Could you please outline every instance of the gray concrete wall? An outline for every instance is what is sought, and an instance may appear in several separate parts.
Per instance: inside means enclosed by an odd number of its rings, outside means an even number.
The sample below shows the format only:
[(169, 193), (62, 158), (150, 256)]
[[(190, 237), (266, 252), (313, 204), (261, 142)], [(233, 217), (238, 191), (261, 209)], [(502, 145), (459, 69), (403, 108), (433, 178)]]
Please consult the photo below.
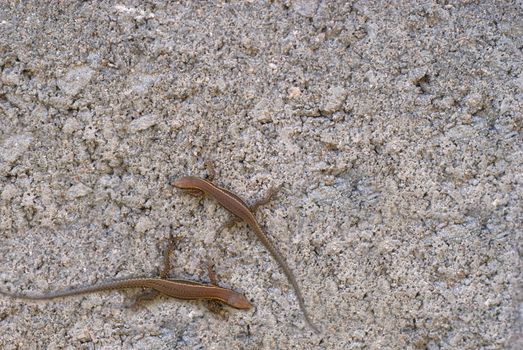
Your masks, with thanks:
[[(247, 313), (226, 308), (221, 315), (209, 312), (204, 302), (186, 302), (163, 298), (134, 309), (128, 306), (138, 291), (103, 293), (46, 302), (29, 302), (0, 297), (0, 348), (9, 349), (501, 349), (522, 347), (521, 334), (522, 161), (523, 15), (520, 1), (496, 1), (328, 2), (330, 1), (262, 1), (181, 4), (163, 1), (83, 2), (3, 1), (0, 10), (0, 290), (12, 292), (41, 292), (132, 276), (157, 276), (168, 235), (181, 236), (173, 258), (173, 277), (207, 282), (206, 261), (214, 261), (220, 284), (245, 294), (256, 307)], [(199, 199), (175, 190), (169, 182), (182, 175), (206, 176), (205, 160), (215, 161), (218, 184), (253, 202), (274, 186), (283, 185), (279, 195), (257, 213), (257, 218), (294, 270), (311, 316), (322, 332), (316, 335), (306, 326), (295, 295), (282, 272), (245, 224), (217, 232), (229, 214), (210, 198)]]

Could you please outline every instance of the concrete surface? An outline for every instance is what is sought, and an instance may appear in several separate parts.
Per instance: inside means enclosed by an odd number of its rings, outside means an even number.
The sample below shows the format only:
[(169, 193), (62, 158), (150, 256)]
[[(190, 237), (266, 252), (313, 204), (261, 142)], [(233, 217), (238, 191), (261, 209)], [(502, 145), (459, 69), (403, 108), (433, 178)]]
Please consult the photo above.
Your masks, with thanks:
[[(135, 310), (127, 306), (138, 291), (102, 293), (47, 302), (30, 302), (0, 298), (0, 349), (502, 349), (523, 347), (521, 315), (522, 186), (523, 20), (521, 1), (404, 1), (394, 6), (380, 1), (297, 1), (199, 3), (191, 5), (162, 1), (75, 2), (3, 1), (0, 7), (0, 289), (13, 292), (40, 292), (131, 276), (157, 276), (168, 234), (182, 237), (174, 256), (172, 276), (208, 282), (206, 259), (214, 261), (220, 284), (246, 294), (257, 307), (249, 313), (226, 309), (224, 317), (209, 312), (204, 302), (185, 302), (162, 298)], [(218, 172), (216, 182), (251, 201), (263, 196), (271, 186), (283, 185), (280, 195), (257, 213), (260, 222), (288, 260), (301, 285), (309, 312), (323, 333), (314, 335), (305, 325), (294, 294), (282, 272), (244, 224), (216, 233), (229, 215), (211, 199), (200, 199), (178, 192), (168, 184), (175, 177), (188, 174), (206, 176), (204, 160), (213, 159)]]

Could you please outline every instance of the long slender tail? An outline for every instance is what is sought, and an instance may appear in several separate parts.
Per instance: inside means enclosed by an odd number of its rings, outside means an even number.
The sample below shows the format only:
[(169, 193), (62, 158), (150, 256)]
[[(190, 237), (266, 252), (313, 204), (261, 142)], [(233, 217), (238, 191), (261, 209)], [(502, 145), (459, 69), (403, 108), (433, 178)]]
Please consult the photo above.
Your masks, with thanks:
[(294, 274), (282, 256), (262, 230), (260, 226), (256, 223), (257, 224), (252, 225), (252, 229), (256, 232), (258, 237), (269, 252), (279, 265), (283, 269), (284, 273), (292, 286), (296, 294), (299, 306), (309, 327), (316, 333), (320, 333), (319, 329), (315, 325), (310, 318), (305, 305), (304, 299)]
[(118, 281), (120, 280), (113, 281), (91, 286), (81, 286), (66, 290), (56, 291), (44, 294), (32, 294), (14, 293), (10, 293), (0, 290), (0, 294), (9, 297), (18, 299), (33, 300), (47, 300), (64, 297), (96, 292), (132, 288), (145, 287), (146, 279), (126, 279)]

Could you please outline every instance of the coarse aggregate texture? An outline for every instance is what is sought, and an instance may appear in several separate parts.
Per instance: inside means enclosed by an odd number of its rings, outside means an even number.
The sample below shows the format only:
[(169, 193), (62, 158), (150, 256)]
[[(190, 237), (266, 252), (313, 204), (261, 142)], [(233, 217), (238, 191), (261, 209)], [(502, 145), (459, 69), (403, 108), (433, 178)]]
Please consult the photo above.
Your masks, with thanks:
[[(313, 0), (204, 2), (143, 1), (3, 1), (0, 5), (0, 290), (12, 292), (43, 292), (130, 276), (158, 276), (168, 236), (179, 236), (170, 276), (208, 282), (207, 261), (213, 261), (220, 284), (245, 294), (256, 307), (248, 312), (225, 308), (221, 315), (209, 311), (205, 302), (184, 302), (163, 297), (135, 308), (129, 306), (138, 291), (108, 292), (43, 302), (29, 302), (0, 297), (0, 349), (523, 349), (521, 254), (523, 247), (523, 54), (523, 10), (521, 1), (317, 1)], [(296, 274), (309, 311), (321, 333), (315, 334), (307, 327), (293, 291), (283, 273), (249, 229), (243, 223), (218, 231), (229, 216), (214, 200), (194, 197), (173, 189), (171, 180), (184, 175), (207, 176), (205, 161), (214, 161), (217, 183), (251, 202), (281, 184), (279, 195), (258, 211), (257, 218)]]

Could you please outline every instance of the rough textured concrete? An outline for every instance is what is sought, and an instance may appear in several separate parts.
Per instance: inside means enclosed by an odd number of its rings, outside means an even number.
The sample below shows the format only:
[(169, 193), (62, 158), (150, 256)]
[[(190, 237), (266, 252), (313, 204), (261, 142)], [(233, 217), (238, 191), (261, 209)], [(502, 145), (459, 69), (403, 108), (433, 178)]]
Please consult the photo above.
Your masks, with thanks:
[[(29, 302), (0, 298), (0, 348), (5, 349), (129, 349), (499, 349), (523, 347), (521, 316), (522, 185), (523, 23), (521, 1), (412, 1), (393, 6), (373, 1), (337, 2), (304, 0), (185, 5), (163, 1), (80, 2), (46, 5), (41, 2), (3, 1), (0, 10), (0, 289), (15, 292), (38, 292), (129, 276), (156, 276), (168, 234), (183, 237), (174, 255), (172, 276), (207, 281), (205, 262), (213, 259), (221, 284), (246, 294), (257, 307), (249, 313), (227, 309), (225, 319), (209, 312), (204, 302), (184, 302), (161, 298), (138, 309), (126, 307), (137, 291), (103, 293), (48, 302)], [(317, 336), (306, 327), (294, 294), (282, 272), (244, 224), (216, 233), (229, 215), (211, 199), (200, 200), (174, 190), (169, 184), (174, 177), (190, 174), (205, 176), (204, 160), (213, 159), (218, 171), (217, 182), (250, 200), (262, 197), (271, 186), (284, 185), (278, 197), (258, 212), (258, 218), (294, 269), (312, 316), (323, 332)]]

